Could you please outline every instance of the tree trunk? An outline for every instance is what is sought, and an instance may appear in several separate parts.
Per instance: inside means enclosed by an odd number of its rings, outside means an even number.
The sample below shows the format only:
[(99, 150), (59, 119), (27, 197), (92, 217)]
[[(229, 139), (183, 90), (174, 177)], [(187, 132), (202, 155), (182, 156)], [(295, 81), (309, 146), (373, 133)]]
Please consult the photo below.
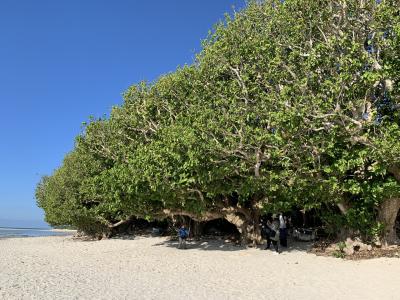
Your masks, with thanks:
[(338, 233), (337, 234), (337, 238), (341, 241), (346, 240), (348, 238), (352, 238), (356, 235), (354, 229), (345, 227), (341, 227)]
[(342, 202), (338, 202), (337, 205), (342, 214), (346, 214), (351, 207), (350, 206), (346, 201), (340, 201)]
[(241, 244), (246, 247), (250, 242), (254, 246), (261, 244), (262, 239), (261, 234), (261, 229), (259, 224), (260, 220), (260, 214), (258, 210), (254, 210), (254, 211), (246, 216), (241, 213), (231, 213), (226, 215), (225, 218), (226, 220), (236, 226), (241, 236)]
[(131, 234), (133, 230), (132, 227), (135, 218), (132, 216), (124, 220), (121, 220), (115, 223), (111, 223), (110, 221), (102, 219), (102, 221), (107, 223), (107, 225), (103, 226), (100, 231), (96, 234), (95, 234), (98, 239), (106, 238), (110, 238), (118, 234), (122, 234), (126, 233)]
[[(347, 238), (351, 238), (353, 237), (355, 232), (354, 231), (352, 228), (348, 228), (347, 226), (344, 227), (342, 226), (337, 234), (337, 238), (340, 240), (346, 240)], [(337, 203), (337, 205), (342, 215), (346, 215), (351, 208), (351, 205), (345, 200), (342, 201)]]
[(393, 244), (399, 244), (399, 237), (397, 237), (395, 225), (396, 225), (396, 220), (398, 213), (400, 209), (400, 198), (389, 198), (391, 199), (386, 199), (380, 204), (378, 214), (378, 221), (384, 225), (384, 230), (382, 238), (383, 245), (386, 246)]
[(203, 227), (203, 223), (195, 220), (193, 220), (192, 223), (192, 236), (197, 239), (202, 235)]
[(256, 245), (260, 245), (262, 241), (261, 231), (260, 222), (260, 211), (256, 209), (253, 209), (252, 228), (252, 238), (253, 246), (256, 247)]
[(230, 213), (225, 215), (225, 219), (232, 224), (235, 225), (240, 234), (241, 238), (241, 245), (246, 246), (248, 242), (249, 234), (247, 221), (244, 216), (236, 213)]
[(241, 243), (246, 246), (251, 242), (254, 246), (261, 243), (261, 229), (259, 225), (260, 217), (260, 213), (258, 208), (253, 208), (252, 210), (239, 207), (226, 207), (220, 210), (222, 211), (205, 212), (200, 215), (185, 211), (181, 210), (172, 210), (166, 209), (163, 211), (164, 215), (170, 216), (174, 216), (178, 215), (190, 217), (191, 219), (199, 222), (204, 221), (209, 221), (221, 218), (225, 218), (229, 222), (234, 225), (235, 225), (241, 236)]

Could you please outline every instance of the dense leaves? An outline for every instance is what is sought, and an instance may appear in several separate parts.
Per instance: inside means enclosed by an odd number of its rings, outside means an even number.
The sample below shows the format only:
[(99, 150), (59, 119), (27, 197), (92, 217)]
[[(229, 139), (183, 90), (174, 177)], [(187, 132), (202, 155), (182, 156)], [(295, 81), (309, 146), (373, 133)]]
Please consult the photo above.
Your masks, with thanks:
[[(62, 166), (49, 177), (44, 177), (37, 187), (38, 204), (46, 211), (46, 220), (51, 224), (70, 224), (88, 231), (97, 231), (132, 217), (158, 218), (173, 214), (186, 215), (199, 220), (225, 218), (237, 226), (245, 241), (259, 239), (259, 218), (263, 213), (302, 208), (307, 210), (316, 208), (329, 213), (322, 216), (327, 225), (335, 224), (368, 237), (382, 235), (387, 238), (393, 233), (393, 214), (384, 211), (386, 201), (400, 204), (400, 131), (399, 127), (400, 93), (400, 14), (398, 1), (349, 0), (319, 1), (293, 0), (281, 1), (268, 0), (249, 3), (246, 9), (231, 16), (214, 28), (192, 66), (185, 66), (151, 84), (141, 83), (125, 91), (123, 106), (113, 108), (109, 119), (91, 120), (77, 140), (75, 149), (66, 157)], [(340, 207), (341, 215), (331, 208)]]

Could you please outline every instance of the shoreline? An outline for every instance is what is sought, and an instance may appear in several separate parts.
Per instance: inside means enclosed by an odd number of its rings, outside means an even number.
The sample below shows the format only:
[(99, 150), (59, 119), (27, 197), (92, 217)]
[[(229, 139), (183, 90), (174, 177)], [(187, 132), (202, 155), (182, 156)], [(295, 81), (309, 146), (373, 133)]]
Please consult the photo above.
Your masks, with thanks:
[(61, 232), (76, 233), (77, 231), (78, 230), (70, 229), (59, 229), (53, 228), (49, 231), (57, 232)]
[(1, 227), (0, 230), (0, 239), (19, 238), (39, 237), (48, 236), (69, 236), (73, 235), (76, 231), (70, 230), (60, 230), (58, 229), (54, 230), (50, 228), (51, 229), (44, 229), (22, 228), (11, 228)]
[(1, 227), (0, 225), (0, 230), (27, 230), (44, 231), (50, 231), (53, 229), (51, 228), (37, 228), (21, 227)]
[(42, 231), (46, 231), (63, 232), (76, 232), (76, 230), (72, 229), (67, 229), (49, 228), (39, 228), (21, 227), (1, 227), (0, 225), (0, 230), (27, 230)]

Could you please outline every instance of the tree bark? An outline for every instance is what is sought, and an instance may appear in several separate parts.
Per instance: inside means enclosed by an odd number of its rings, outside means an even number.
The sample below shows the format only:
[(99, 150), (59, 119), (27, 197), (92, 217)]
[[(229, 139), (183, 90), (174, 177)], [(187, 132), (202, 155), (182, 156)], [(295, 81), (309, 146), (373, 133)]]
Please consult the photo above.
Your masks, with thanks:
[[(345, 240), (345, 239), (350, 237), (350, 238), (355, 234), (354, 229), (346, 227), (342, 227), (337, 234), (337, 237), (341, 240)], [(346, 215), (349, 210), (351, 207), (351, 206), (346, 200), (342, 200), (342, 201), (337, 203), (337, 206), (342, 214), (342, 215)]]
[(254, 246), (261, 243), (261, 229), (259, 225), (260, 214), (258, 209), (253, 208), (252, 210), (241, 207), (226, 207), (218, 211), (213, 211), (205, 212), (201, 214), (197, 214), (182, 210), (172, 210), (166, 209), (162, 212), (168, 216), (173, 216), (180, 215), (189, 217), (193, 220), (197, 222), (211, 221), (217, 219), (225, 219), (236, 227), (241, 236), (241, 245), (247, 245), (251, 242)]
[(125, 220), (122, 220), (114, 224), (109, 224), (108, 227), (108, 231), (105, 233), (103, 235), (104, 238), (110, 238), (118, 234), (125, 233), (132, 233), (133, 229), (132, 227), (134, 220), (134, 216), (133, 218), (132, 216)]
[(122, 220), (114, 224), (108, 224), (108, 228), (113, 229), (111, 228), (116, 228), (122, 225), (130, 223), (133, 221), (133, 217), (129, 217), (128, 219), (124, 220)]
[(383, 245), (386, 246), (393, 244), (399, 244), (399, 237), (397, 237), (395, 225), (396, 225), (396, 219), (400, 209), (400, 198), (390, 198), (386, 199), (380, 204), (378, 212), (378, 221), (384, 225), (384, 230), (382, 238)]
[(246, 247), (250, 242), (255, 247), (260, 244), (262, 240), (261, 233), (261, 229), (259, 225), (260, 219), (260, 214), (259, 210), (254, 210), (246, 215), (237, 212), (235, 213), (227, 214), (225, 217), (226, 220), (236, 226), (241, 236), (241, 244)]
[(398, 165), (393, 165), (388, 168), (389, 173), (391, 173), (400, 184), (400, 166)]
[[(378, 221), (384, 225), (384, 230), (382, 238), (383, 245), (386, 246), (393, 244), (400, 244), (400, 237), (397, 236), (396, 229), (396, 221), (400, 208), (400, 200), (399, 196), (394, 198), (385, 199), (380, 205), (378, 209)], [(396, 164), (388, 167), (388, 172), (392, 174), (399, 184), (400, 182), (400, 164)]]
[(253, 209), (253, 218), (252, 223), (253, 221), (252, 227), (253, 231), (252, 232), (252, 239), (253, 245), (255, 248), (257, 244), (258, 245), (261, 244), (262, 240), (260, 222), (260, 211), (257, 209)]
[(241, 244), (245, 246), (248, 244), (249, 233), (248, 228), (247, 220), (246, 219), (243, 215), (235, 213), (230, 213), (225, 215), (225, 219), (232, 224), (235, 225), (240, 234), (241, 238)]
[(195, 220), (193, 220), (192, 223), (192, 236), (197, 239), (198, 238), (202, 235), (203, 227), (203, 223)]
[(163, 209), (163, 213), (164, 215), (171, 216), (171, 217), (180, 215), (185, 216), (187, 216), (196, 221), (209, 221), (221, 218), (225, 217), (222, 213), (218, 212), (210, 212), (212, 211), (202, 213), (201, 215), (197, 214), (183, 210), (178, 209), (178, 210)]
[(338, 201), (337, 205), (342, 214), (346, 214), (351, 207), (347, 202), (343, 201), (339, 202)]

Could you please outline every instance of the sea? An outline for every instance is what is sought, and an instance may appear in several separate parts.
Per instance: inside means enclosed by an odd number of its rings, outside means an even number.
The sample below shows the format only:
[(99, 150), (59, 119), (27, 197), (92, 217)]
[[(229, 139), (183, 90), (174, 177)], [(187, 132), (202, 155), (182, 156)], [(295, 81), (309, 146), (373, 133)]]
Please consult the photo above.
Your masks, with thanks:
[(52, 236), (64, 236), (71, 235), (74, 233), (72, 232), (54, 231), (50, 229), (27, 228), (16, 228), (0, 227), (0, 238), (4, 238), (27, 237), (31, 237)]

